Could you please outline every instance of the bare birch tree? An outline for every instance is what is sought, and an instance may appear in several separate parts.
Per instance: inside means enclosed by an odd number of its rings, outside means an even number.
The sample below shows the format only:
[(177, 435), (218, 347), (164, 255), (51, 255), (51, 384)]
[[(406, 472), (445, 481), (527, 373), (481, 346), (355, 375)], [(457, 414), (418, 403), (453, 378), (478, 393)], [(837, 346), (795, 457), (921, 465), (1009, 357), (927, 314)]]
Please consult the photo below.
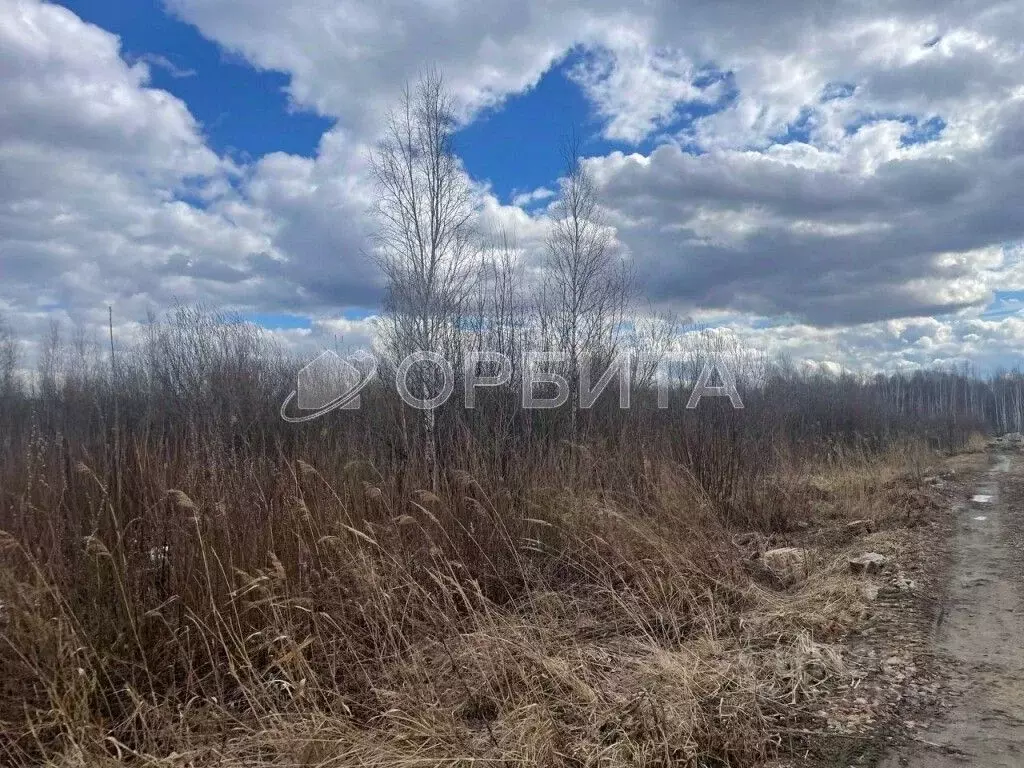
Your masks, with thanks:
[(681, 323), (679, 316), (671, 311), (656, 312), (652, 310), (644, 317), (634, 317), (631, 340), (635, 355), (633, 362), (633, 385), (639, 389), (645, 389), (655, 384), (660, 367), (678, 340)]
[(18, 382), (17, 370), (19, 362), (19, 348), (17, 340), (2, 316), (0, 316), (0, 398), (4, 401), (15, 392)]
[[(424, 74), (414, 86), (406, 85), (399, 106), (389, 114), (385, 135), (371, 155), (371, 167), (377, 189), (376, 212), (377, 227), (372, 256), (387, 280), (384, 332), (396, 360), (416, 351), (442, 354), (457, 368), (461, 346), (461, 323), (473, 290), (474, 269), (480, 249), (474, 226), (474, 205), (471, 187), (451, 144), (455, 125), (452, 100), (437, 70)], [(434, 411), (423, 410), (424, 459), (436, 487), (438, 477)], [(437, 369), (422, 363), (414, 369), (413, 386), (423, 400), (431, 398), (438, 383)]]
[(521, 252), (515, 231), (504, 227), (495, 234), (493, 246), (485, 262), (487, 314), (489, 318), (488, 337), (488, 347), (507, 356), (512, 367), (512, 382), (518, 379), (520, 365), (526, 344), (528, 306), (525, 297), (524, 285), (526, 278)]
[(560, 195), (552, 210), (553, 223), (546, 242), (545, 270), (541, 292), (540, 311), (549, 346), (565, 354), (570, 400), (572, 437), (576, 438), (579, 401), (580, 365), (609, 360), (614, 355), (630, 287), (629, 271), (615, 251), (613, 230), (604, 219), (598, 202), (595, 184), (582, 163), (579, 140), (574, 137), (564, 146), (565, 175), (561, 182)]

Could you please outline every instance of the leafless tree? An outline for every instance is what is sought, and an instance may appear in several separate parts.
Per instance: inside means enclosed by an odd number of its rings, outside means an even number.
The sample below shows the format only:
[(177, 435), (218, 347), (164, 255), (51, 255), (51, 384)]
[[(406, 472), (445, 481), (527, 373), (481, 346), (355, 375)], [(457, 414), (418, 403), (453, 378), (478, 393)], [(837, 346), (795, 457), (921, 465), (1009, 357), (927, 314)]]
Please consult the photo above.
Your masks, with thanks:
[(18, 384), (17, 369), (19, 362), (19, 349), (18, 342), (13, 333), (2, 317), (0, 317), (0, 397), (6, 398), (13, 393)]
[(48, 333), (42, 343), (37, 363), (37, 389), (44, 399), (52, 399), (53, 395), (59, 390), (64, 372), (64, 363), (66, 355), (63, 340), (62, 329), (59, 320), (54, 319), (49, 324)]
[(645, 317), (635, 317), (633, 322), (632, 341), (635, 356), (633, 361), (633, 383), (640, 390), (654, 385), (659, 369), (677, 342), (681, 325), (681, 321), (677, 314), (668, 310), (657, 312), (650, 311)]
[(559, 198), (552, 208), (553, 223), (546, 243), (545, 271), (541, 293), (540, 312), (549, 347), (565, 355), (567, 379), (570, 388), (571, 430), (575, 440), (579, 402), (579, 374), (581, 362), (592, 363), (610, 359), (615, 350), (628, 297), (631, 282), (628, 270), (616, 251), (613, 231), (602, 215), (594, 182), (582, 162), (579, 139), (572, 137), (563, 148), (565, 167)]
[[(478, 285), (475, 349), (483, 354), (496, 353), (504, 357), (504, 363), (481, 357), (476, 373), (482, 376), (495, 376), (507, 373), (508, 381), (503, 392), (507, 394), (512, 391), (520, 380), (522, 363), (528, 341), (531, 302), (527, 299), (526, 274), (523, 252), (518, 243), (516, 232), (510, 227), (502, 226), (490, 235), (482, 261), (481, 278)], [(518, 412), (515, 398), (498, 396), (486, 415), (476, 409), (473, 420), (489, 419), (495, 437), (499, 442), (507, 436), (512, 428)]]
[[(462, 320), (469, 308), (480, 248), (474, 224), (475, 210), (471, 186), (452, 147), (453, 105), (440, 73), (435, 70), (423, 75), (415, 86), (406, 85), (399, 106), (388, 115), (386, 133), (370, 157), (376, 188), (376, 229), (372, 257), (387, 279), (386, 313), (382, 333), (396, 360), (416, 351), (442, 354), (455, 366), (459, 364), (462, 344)], [(434, 411), (423, 410), (425, 459), (436, 486), (437, 477)], [(421, 364), (415, 368), (413, 385), (425, 401), (437, 385), (436, 368)]]
[(485, 260), (486, 292), (488, 348), (506, 355), (510, 360), (513, 370), (512, 380), (516, 381), (527, 338), (529, 321), (528, 304), (524, 287), (526, 278), (522, 255), (515, 231), (502, 227), (493, 238), (493, 244)]

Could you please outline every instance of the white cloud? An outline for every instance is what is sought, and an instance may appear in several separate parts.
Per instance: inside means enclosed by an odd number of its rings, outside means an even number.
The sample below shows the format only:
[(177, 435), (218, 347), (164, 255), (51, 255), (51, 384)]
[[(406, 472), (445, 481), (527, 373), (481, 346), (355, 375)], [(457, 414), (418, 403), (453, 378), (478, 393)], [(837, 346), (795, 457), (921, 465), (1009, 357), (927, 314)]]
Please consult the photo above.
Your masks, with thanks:
[(247, 0), (241, 5), (230, 0), (170, 0), (170, 8), (210, 37), (262, 68), (281, 70), (291, 75), (290, 94), (295, 101), (341, 119), (360, 136), (373, 135), (385, 110), (394, 103), (404, 83), (435, 64), (444, 72), (460, 103), (468, 110), (483, 107), (532, 85), (576, 40), (593, 35), (592, 26), (606, 26), (589, 11), (562, 6), (480, 3), (473, 0), (443, 0), (427, 3), (411, 3), (400, 0), (304, 0), (286, 5), (270, 0)]
[[(808, 324), (759, 332), (824, 352), (828, 339), (863, 348), (864, 359), (889, 364), (875, 346), (904, 344), (918, 356), (1008, 348), (1023, 338), (1018, 318), (961, 320), (911, 341), (885, 328), (908, 317), (975, 310), (990, 301), (994, 290), (1024, 289), (1022, 259), (1007, 243), (1024, 242), (1024, 225), (1016, 206), (1024, 191), (1024, 4), (1019, 0), (964, 3), (884, 0), (858, 4), (792, 0), (752, 5), (734, 0), (682, 4), (660, 0), (627, 8), (602, 1), (585, 6), (554, 0), (502, 6), (458, 0), (417, 3), (358, 0), (171, 0), (169, 7), (207, 36), (258, 66), (287, 72), (293, 100), (340, 119), (310, 159), (275, 152), (241, 168), (210, 150), (186, 104), (149, 84), (147, 66), (167, 66), (157, 58), (125, 62), (117, 38), (56, 5), (13, 0), (0, 5), (0, 253), (3, 265), (0, 306), (28, 327), (55, 313), (98, 324), (109, 301), (128, 319), (181, 298), (272, 312), (299, 309), (320, 320), (349, 305), (376, 303), (379, 280), (363, 257), (370, 195), (364, 155), (404, 82), (432, 64), (443, 68), (466, 114), (525, 89), (571, 50), (583, 51), (575, 75), (601, 119), (604, 136), (630, 143), (675, 132), (668, 144), (646, 154), (613, 154), (590, 161), (621, 239), (637, 260), (642, 284), (653, 300), (689, 311), (796, 316)], [(485, 225), (514, 222), (530, 248), (543, 240), (544, 213), (555, 180), (504, 205), (483, 194)], [(679, 126), (677, 119), (686, 102), (719, 102), (727, 81), (708, 72), (728, 72), (736, 93), (725, 109)], [(934, 141), (905, 146), (910, 120), (943, 119), (945, 127)], [(808, 142), (775, 143), (789, 131)], [(705, 150), (700, 156), (684, 153), (675, 143)], [(830, 86), (839, 96), (821, 101)]]
[(150, 310), (160, 312), (178, 301), (268, 311), (295, 306), (312, 313), (327, 313), (359, 300), (373, 302), (376, 280), (362, 257), (362, 221), (368, 204), (358, 165), (362, 150), (338, 131), (325, 138), (317, 161), (281, 154), (266, 156), (251, 167), (238, 167), (206, 146), (200, 127), (183, 102), (149, 84), (147, 64), (125, 62), (117, 37), (86, 23), (63, 7), (26, 0), (0, 4), (0, 176), (5, 180), (0, 189), (0, 304), (8, 321), (27, 337), (40, 337), (50, 318), (96, 330), (106, 322), (106, 307), (113, 304), (123, 335)]
[(541, 186), (529, 192), (515, 194), (512, 201), (513, 205), (521, 207), (527, 207), (532, 205), (555, 197), (555, 192), (547, 187)]
[(162, 55), (150, 53), (145, 53), (137, 57), (137, 60), (166, 71), (170, 75), (175, 78), (186, 78), (196, 76), (196, 70), (192, 69), (178, 67), (174, 62)]
[[(202, 211), (175, 199), (236, 171), (205, 146), (197, 125), (185, 105), (168, 94), (148, 87), (145, 64), (127, 65), (119, 55), (117, 38), (95, 27), (86, 25), (65, 8), (20, 0), (0, 6), (0, 170), (0, 251), (4, 260), (3, 300), (23, 310), (39, 305), (58, 307), (69, 313), (108, 302), (138, 302), (152, 294), (162, 269), (197, 252), (211, 255), (208, 268), (233, 267), (245, 253), (271, 247), (261, 233), (239, 229), (212, 211)], [(202, 294), (191, 284), (189, 294)]]
[(582, 87), (606, 122), (603, 132), (606, 138), (636, 143), (669, 125), (675, 117), (679, 105), (688, 102), (714, 103), (720, 95), (720, 82), (701, 89), (694, 84), (697, 74), (691, 61), (680, 51), (668, 49), (652, 49), (646, 35), (633, 32), (616, 35), (609, 48), (600, 49), (573, 68), (571, 75)]
[(791, 360), (825, 362), (843, 369), (862, 373), (906, 371), (937, 366), (947, 367), (969, 364), (984, 372), (993, 372), (999, 368), (1019, 365), (1020, 340), (1024, 337), (1024, 316), (1018, 315), (993, 320), (968, 315), (941, 319), (929, 318), (895, 320), (855, 325), (843, 328), (823, 328), (806, 325), (793, 325), (766, 329), (741, 326), (738, 332), (747, 345), (787, 357)]
[(195, 122), (185, 105), (165, 92), (144, 87), (149, 74), (145, 64), (127, 65), (119, 56), (117, 39), (96, 27), (83, 24), (76, 16), (62, 7), (23, 0), (17, 0), (0, 7), (4, 22), (0, 27), (0, 100), (5, 105), (0, 115), (0, 134), (6, 151), (61, 148), (70, 156), (85, 162), (99, 159), (108, 170), (136, 169), (143, 161), (150, 181), (168, 183), (190, 175), (207, 175), (219, 171), (220, 160), (204, 146)]

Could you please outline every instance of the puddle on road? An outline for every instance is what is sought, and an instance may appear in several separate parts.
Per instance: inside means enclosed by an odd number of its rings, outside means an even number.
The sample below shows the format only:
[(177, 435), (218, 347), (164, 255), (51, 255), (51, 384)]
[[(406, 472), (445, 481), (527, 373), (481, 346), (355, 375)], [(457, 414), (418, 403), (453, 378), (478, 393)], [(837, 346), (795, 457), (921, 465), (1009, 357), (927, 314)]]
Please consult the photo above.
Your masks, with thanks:
[(975, 516), (972, 520), (979, 521), (985, 521), (987, 520), (987, 516)]
[(992, 495), (986, 494), (977, 494), (972, 497), (971, 501), (978, 503), (990, 503), (992, 499)]

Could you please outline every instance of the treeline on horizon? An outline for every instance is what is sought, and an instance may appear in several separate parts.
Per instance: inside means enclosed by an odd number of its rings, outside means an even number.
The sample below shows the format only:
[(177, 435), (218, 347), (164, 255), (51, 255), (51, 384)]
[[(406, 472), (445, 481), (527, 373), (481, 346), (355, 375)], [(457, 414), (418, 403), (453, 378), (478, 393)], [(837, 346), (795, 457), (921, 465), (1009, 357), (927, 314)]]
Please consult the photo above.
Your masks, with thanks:
[[(441, 469), (485, 469), (502, 477), (515, 476), (515, 466), (558, 463), (573, 446), (619, 453), (628, 461), (667, 456), (695, 468), (716, 484), (747, 455), (800, 457), (857, 446), (879, 448), (904, 438), (924, 438), (936, 449), (957, 450), (972, 431), (999, 433), (1024, 430), (1024, 378), (1018, 370), (980, 377), (965, 367), (863, 376), (812, 371), (743, 347), (733, 336), (705, 328), (675, 336), (673, 362), (654, 375), (669, 346), (645, 347), (642, 338), (629, 339), (644, 370), (633, 371), (630, 410), (619, 408), (618, 380), (613, 378), (592, 408), (523, 409), (518, 378), (503, 387), (478, 387), (474, 409), (464, 408), (461, 377), (449, 401), (435, 410), (437, 458)], [(0, 350), (0, 449), (6, 466), (16, 465), (30, 440), (56, 439), (69, 454), (83, 452), (112, 461), (136, 441), (151, 445), (167, 442), (206, 449), (298, 455), (307, 450), (370, 462), (384, 474), (414, 477), (428, 469), (423, 464), (421, 413), (400, 401), (387, 363), (362, 394), (359, 410), (338, 410), (305, 424), (286, 424), (278, 412), (305, 361), (289, 355), (260, 326), (198, 307), (180, 307), (163, 318), (151, 320), (137, 343), (109, 347), (80, 333), (64, 340), (56, 326), (44, 344), (33, 377), (25, 379), (9, 333)], [(684, 407), (699, 371), (712, 361), (732, 371), (745, 408), (735, 410), (725, 397), (704, 397), (695, 410)], [(657, 407), (658, 387), (668, 388), (667, 408)]]
[[(432, 71), (406, 89), (369, 161), (376, 190), (371, 257), (387, 288), (374, 343), (384, 375), (362, 393), (362, 408), (338, 411), (302, 425), (285, 423), (278, 411), (306, 360), (295, 360), (252, 323), (198, 307), (182, 306), (145, 326), (135, 343), (90, 339), (81, 331), (64, 340), (56, 326), (41, 344), (31, 381), (19, 375), (18, 345), (0, 326), (0, 430), (5, 467), (24, 461), (26, 440), (57, 437), (66, 457), (85, 451), (109, 466), (121, 466), (133, 446), (173, 445), (190, 450), (292, 457), (309, 451), (336, 461), (365, 460), (385, 476), (437, 491), (447, 471), (481, 472), (500, 484), (526, 484), (537, 468), (568, 484), (581, 483), (582, 453), (606, 455), (627, 478), (641, 477), (654, 459), (684, 465), (723, 507), (736, 506), (736, 476), (755, 476), (780, 462), (824, 456), (852, 448), (876, 450), (903, 439), (925, 439), (935, 448), (958, 450), (972, 431), (1007, 432), (1024, 430), (1024, 379), (1018, 371), (981, 378), (966, 368), (864, 376), (810, 372), (746, 347), (730, 334), (708, 329), (686, 332), (676, 316), (639, 311), (630, 262), (604, 214), (578, 139), (568, 139), (561, 148), (565, 165), (557, 195), (545, 213), (550, 224), (543, 242), (520, 248), (514, 231), (483, 232), (478, 201), (453, 147), (454, 103), (439, 72)], [(511, 385), (478, 389), (476, 408), (466, 409), (457, 395), (437, 409), (413, 411), (385, 384), (398, 361), (420, 350), (439, 354), (458, 373), (471, 352), (498, 352), (511, 362)], [(522, 408), (519, 385), (527, 352), (559, 356), (546, 371), (564, 377), (568, 404), (548, 411)], [(632, 409), (619, 409), (614, 381), (591, 408), (580, 408), (583, 369), (600, 372), (625, 348), (632, 350)], [(725, 398), (704, 398), (697, 409), (685, 409), (686, 393), (707, 363), (721, 365), (735, 377), (745, 408), (735, 410)], [(440, 390), (436, 367), (418, 365), (408, 380), (412, 391), (426, 401)], [(669, 408), (657, 409), (657, 386), (670, 389)]]
[[(359, 410), (339, 410), (304, 424), (285, 423), (278, 412), (306, 361), (293, 359), (257, 325), (201, 307), (182, 306), (144, 326), (137, 342), (89, 339), (83, 330), (63, 339), (56, 325), (42, 342), (32, 376), (19, 375), (18, 347), (11, 333), (0, 330), (0, 470), (16, 488), (38, 453), (67, 467), (82, 459), (106, 476), (122, 478), (147, 455), (185, 455), (206, 464), (302, 458), (337, 467), (363, 461), (400, 494), (410, 487), (438, 493), (455, 472), (469, 472), (492, 487), (513, 491), (551, 482), (569, 488), (635, 487), (657, 466), (681, 467), (724, 514), (745, 514), (760, 479), (783, 465), (840, 457), (845, 450), (877, 452), (902, 440), (921, 440), (935, 449), (958, 450), (974, 431), (1003, 432), (1024, 430), (1024, 379), (1018, 371), (981, 378), (965, 368), (869, 376), (810, 372), (746, 347), (728, 333), (709, 329), (685, 331), (675, 315), (639, 312), (629, 259), (604, 215), (578, 139), (565, 141), (559, 193), (545, 213), (550, 223), (544, 242), (521, 249), (514, 231), (482, 232), (477, 199), (453, 147), (453, 100), (436, 70), (408, 87), (369, 159), (376, 190), (371, 257), (387, 287), (374, 341), (382, 375), (362, 392)], [(458, 394), (436, 409), (413, 410), (386, 383), (399, 361), (420, 350), (438, 354), (459, 373), (472, 352), (498, 352), (511, 362), (510, 385), (476, 389), (476, 407), (467, 410)], [(545, 371), (563, 377), (569, 401), (559, 409), (523, 409), (520, 386), (527, 353), (558, 356)], [(624, 348), (632, 350), (632, 408), (619, 408), (615, 380), (589, 409), (580, 407), (584, 369), (602, 373)], [(696, 409), (686, 409), (687, 391), (710, 362), (732, 373), (745, 407), (737, 410), (727, 399), (704, 397)], [(418, 365), (407, 380), (414, 394), (427, 401), (441, 390), (436, 366)], [(657, 408), (658, 388), (669, 389), (669, 408)]]

